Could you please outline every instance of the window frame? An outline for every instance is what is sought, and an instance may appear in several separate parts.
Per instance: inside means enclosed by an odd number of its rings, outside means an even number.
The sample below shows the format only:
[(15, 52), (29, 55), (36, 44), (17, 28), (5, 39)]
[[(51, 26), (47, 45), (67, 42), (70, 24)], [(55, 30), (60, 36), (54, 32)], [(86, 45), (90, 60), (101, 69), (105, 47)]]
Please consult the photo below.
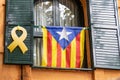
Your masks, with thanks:
[[(47, 68), (47, 69), (64, 69), (67, 70), (68, 69), (68, 70), (93, 70), (93, 65), (91, 65), (92, 59), (90, 58), (90, 64), (89, 67), (86, 68), (73, 68), (73, 69), (72, 68), (69, 68), (69, 69), (68, 68), (53, 68), (51, 67), (51, 68), (48, 68), (48, 67), (35, 66), (33, 65), (34, 68)], [(38, 33), (34, 31), (34, 38), (42, 38), (42, 33), (39, 32)], [(54, 25), (57, 25), (58, 26), (59, 25), (59, 22), (58, 19), (61, 20), (58, 17), (55, 17), (55, 19), (53, 18), (55, 22), (57, 20), (57, 23), (54, 23)], [(58, 5), (58, 0), (53, 0), (54, 3), (53, 3), (54, 5)], [(39, 28), (41, 32), (41, 26), (35, 26), (35, 28)], [(60, 15), (58, 13), (55, 14), (54, 12), (54, 17), (55, 15)], [(57, 12), (57, 9), (56, 8), (54, 8), (56, 13)], [(88, 64), (89, 62), (86, 60), (86, 64)], [(92, 57), (92, 55), (91, 55), (89, 53), (90, 57)], [(88, 56), (88, 54), (86, 54), (85, 52), (86, 56)], [(88, 7), (88, 4), (86, 4), (87, 6), (86, 7)], [(77, 4), (79, 1), (77, 0)], [(57, 6), (57, 8), (60, 6)], [(84, 17), (84, 16), (81, 16)], [(88, 10), (87, 11), (88, 12)], [(54, 1), (55, 1), (55, 2)], [(87, 2), (87, 1), (86, 1)], [(80, 5), (81, 6), (81, 5)], [(82, 7), (83, 8), (83, 7)], [(83, 9), (82, 9), (83, 10)], [(84, 13), (83, 13), (84, 14)], [(84, 22), (84, 21), (83, 21)], [(85, 24), (85, 23), (84, 23)], [(88, 32), (87, 32), (88, 33)], [(86, 57), (87, 58), (87, 57)]]

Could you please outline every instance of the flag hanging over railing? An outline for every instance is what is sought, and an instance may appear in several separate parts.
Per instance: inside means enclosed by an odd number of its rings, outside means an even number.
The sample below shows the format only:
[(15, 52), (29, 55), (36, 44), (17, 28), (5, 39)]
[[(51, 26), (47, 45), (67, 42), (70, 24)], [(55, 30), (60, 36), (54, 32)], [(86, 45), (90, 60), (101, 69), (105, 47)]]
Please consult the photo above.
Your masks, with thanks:
[(81, 27), (64, 27), (48, 26), (46, 27), (42, 27), (43, 35), (43, 52), (41, 56), (42, 60), (41, 66), (44, 67), (63, 68), (81, 68), (83, 63), (84, 55), (84, 49), (85, 33), (85, 29), (84, 29)]

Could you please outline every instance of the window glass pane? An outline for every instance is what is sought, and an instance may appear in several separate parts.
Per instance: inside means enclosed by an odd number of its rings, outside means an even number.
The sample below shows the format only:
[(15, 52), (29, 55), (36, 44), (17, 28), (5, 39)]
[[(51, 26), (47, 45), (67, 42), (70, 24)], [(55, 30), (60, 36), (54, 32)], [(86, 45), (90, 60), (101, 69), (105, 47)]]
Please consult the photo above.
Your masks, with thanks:
[[(57, 26), (80, 26), (81, 21), (79, 21), (80, 16), (79, 12), (80, 13), (77, 5), (74, 0), (59, 0), (59, 2), (57, 2), (57, 0), (53, 2), (52, 0), (37, 0), (36, 2), (35, 0), (34, 13), (34, 21), (36, 26), (42, 25), (46, 26), (50, 25), (54, 26), (52, 25)], [(60, 25), (55, 25), (53, 24), (57, 23)], [(59, 9), (57, 8), (58, 6), (59, 8)]]
[(60, 1), (59, 5), (60, 17), (60, 25), (63, 26), (79, 26), (78, 19), (80, 16), (78, 15), (79, 13), (79, 11), (77, 6), (75, 2), (76, 1), (70, 0), (63, 0), (65, 1), (61, 0)]
[(34, 66), (40, 66), (41, 60), (40, 61), (40, 56), (42, 52), (42, 39), (40, 38), (35, 38), (34, 41), (34, 56), (33, 54), (34, 58)]
[(53, 12), (52, 7), (52, 1), (47, 1), (39, 0), (35, 2), (34, 11), (34, 21), (36, 26), (44, 25), (45, 26), (54, 24), (53, 23), (53, 17), (52, 13), (53, 15), (52, 10)]
[(70, 9), (65, 6), (61, 4), (59, 4), (60, 14), (60, 26), (71, 26), (75, 25), (74, 20), (75, 22), (74, 18), (75, 20), (75, 16)]

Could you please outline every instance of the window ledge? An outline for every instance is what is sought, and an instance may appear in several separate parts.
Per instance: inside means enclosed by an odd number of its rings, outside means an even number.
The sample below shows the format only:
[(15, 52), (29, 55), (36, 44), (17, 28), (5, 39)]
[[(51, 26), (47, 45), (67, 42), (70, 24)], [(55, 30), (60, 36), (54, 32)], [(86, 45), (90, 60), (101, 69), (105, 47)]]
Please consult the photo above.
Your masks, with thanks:
[(72, 70), (85, 71), (91, 71), (95, 69), (91, 68), (55, 68), (43, 67), (32, 66), (32, 68), (42, 69), (46, 69), (59, 70)]

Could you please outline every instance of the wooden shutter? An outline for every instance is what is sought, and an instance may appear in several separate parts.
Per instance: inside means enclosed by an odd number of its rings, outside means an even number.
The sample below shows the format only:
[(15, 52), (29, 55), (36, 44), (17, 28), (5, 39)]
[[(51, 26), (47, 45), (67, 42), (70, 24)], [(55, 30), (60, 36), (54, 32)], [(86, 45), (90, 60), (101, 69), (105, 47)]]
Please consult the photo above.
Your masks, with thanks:
[[(32, 53), (33, 49), (33, 45), (32, 47), (33, 41), (33, 26), (32, 28), (33, 24), (33, 0), (6, 0), (6, 22), (5, 37), (5, 63), (18, 64), (32, 64), (32, 60), (33, 56), (32, 57), (33, 51)], [(11, 36), (11, 31), (14, 27), (18, 26), (18, 25), (25, 28), (27, 32), (27, 37), (24, 41), (24, 44), (27, 46), (28, 50), (25, 54), (22, 53), (19, 47), (16, 47), (13, 52), (10, 52), (8, 48), (7, 47), (14, 41)], [(23, 35), (21, 34), (23, 33), (17, 32), (15, 33), (19, 36)]]
[(89, 0), (90, 14), (91, 27), (92, 39), (93, 56), (94, 60), (94, 66), (97, 68), (105, 68), (120, 69), (120, 57), (119, 48), (120, 50), (119, 43), (119, 34), (118, 21), (117, 17), (118, 19), (117, 11), (116, 0)]

